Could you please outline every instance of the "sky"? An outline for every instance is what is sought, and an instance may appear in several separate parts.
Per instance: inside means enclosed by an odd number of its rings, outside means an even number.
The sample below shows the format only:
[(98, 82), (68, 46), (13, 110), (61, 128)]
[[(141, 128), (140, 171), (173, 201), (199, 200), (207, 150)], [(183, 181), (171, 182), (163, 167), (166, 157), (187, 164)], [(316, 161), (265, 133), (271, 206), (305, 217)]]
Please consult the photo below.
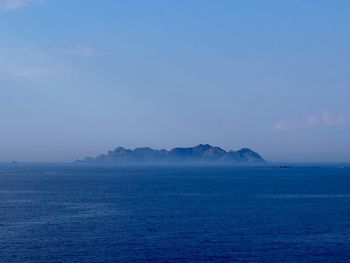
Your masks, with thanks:
[(266, 160), (274, 162), (350, 162), (350, 2), (345, 0), (285, 0), (234, 0), (146, 0), (0, 0), (0, 161), (45, 162), (63, 162), (103, 153), (118, 146), (129, 148), (146, 146), (169, 149), (179, 145), (185, 147), (205, 143), (221, 147), (226, 150), (248, 147), (259, 152)]

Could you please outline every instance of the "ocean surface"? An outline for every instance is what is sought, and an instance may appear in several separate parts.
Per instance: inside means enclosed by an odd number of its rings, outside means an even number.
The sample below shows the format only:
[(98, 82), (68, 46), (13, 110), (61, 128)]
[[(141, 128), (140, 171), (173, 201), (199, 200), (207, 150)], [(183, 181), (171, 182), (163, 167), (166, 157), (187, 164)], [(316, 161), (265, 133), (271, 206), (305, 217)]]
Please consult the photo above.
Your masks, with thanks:
[(129, 166), (61, 164), (1, 164), (0, 169), (0, 262), (286, 262), (350, 262), (350, 166), (340, 167), (310, 166), (285, 168), (268, 166), (264, 167), (177, 166)]

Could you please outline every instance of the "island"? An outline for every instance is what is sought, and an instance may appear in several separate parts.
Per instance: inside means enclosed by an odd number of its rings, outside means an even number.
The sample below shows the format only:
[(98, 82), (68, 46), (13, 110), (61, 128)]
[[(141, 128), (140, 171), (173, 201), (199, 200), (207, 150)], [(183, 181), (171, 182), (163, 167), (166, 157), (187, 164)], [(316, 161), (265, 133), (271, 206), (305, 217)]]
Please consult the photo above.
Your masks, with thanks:
[(110, 151), (106, 154), (102, 154), (94, 158), (90, 157), (80, 160), (74, 161), (80, 163), (117, 163), (121, 164), (128, 163), (207, 163), (230, 164), (263, 164), (267, 162), (256, 152), (248, 148), (244, 148), (237, 151), (229, 150), (231, 151), (226, 151), (219, 147), (215, 147), (208, 144), (201, 144), (194, 147), (180, 148), (180, 147), (172, 149), (169, 151), (163, 149), (157, 150), (147, 147), (140, 147), (133, 150), (119, 147), (112, 151)]

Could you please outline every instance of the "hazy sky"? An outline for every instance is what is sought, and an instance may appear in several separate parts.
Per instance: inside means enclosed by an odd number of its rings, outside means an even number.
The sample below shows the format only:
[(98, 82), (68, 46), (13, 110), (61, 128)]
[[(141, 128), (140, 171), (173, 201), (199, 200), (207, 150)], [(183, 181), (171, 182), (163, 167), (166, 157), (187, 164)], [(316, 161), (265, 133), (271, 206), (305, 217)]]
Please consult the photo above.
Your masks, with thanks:
[(123, 0), (0, 0), (0, 161), (68, 161), (101, 153), (120, 145), (125, 147), (148, 146), (167, 149), (177, 146), (191, 146), (201, 143), (208, 143), (227, 149), (252, 148), (262, 154), (269, 161), (350, 161), (350, 0), (289, 0), (283, 1), (255, 0), (157, 0)]

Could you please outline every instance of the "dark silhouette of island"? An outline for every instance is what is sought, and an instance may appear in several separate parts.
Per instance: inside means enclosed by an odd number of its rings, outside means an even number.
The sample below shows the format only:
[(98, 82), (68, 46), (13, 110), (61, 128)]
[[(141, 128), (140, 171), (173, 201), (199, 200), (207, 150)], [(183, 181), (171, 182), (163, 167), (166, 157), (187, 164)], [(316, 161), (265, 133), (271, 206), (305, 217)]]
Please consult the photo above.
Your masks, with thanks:
[(163, 149), (161, 150), (155, 150), (148, 147), (136, 148), (132, 150), (121, 147), (116, 148), (116, 149), (105, 154), (100, 155), (94, 158), (88, 157), (82, 160), (75, 161), (77, 162), (88, 163), (121, 163), (119, 164), (128, 163), (202, 163), (245, 164), (262, 164), (267, 162), (257, 153), (248, 148), (244, 148), (240, 150), (236, 151), (231, 150), (227, 152), (219, 147), (215, 147), (208, 144), (201, 144), (197, 146), (185, 148), (175, 148), (169, 151)]

